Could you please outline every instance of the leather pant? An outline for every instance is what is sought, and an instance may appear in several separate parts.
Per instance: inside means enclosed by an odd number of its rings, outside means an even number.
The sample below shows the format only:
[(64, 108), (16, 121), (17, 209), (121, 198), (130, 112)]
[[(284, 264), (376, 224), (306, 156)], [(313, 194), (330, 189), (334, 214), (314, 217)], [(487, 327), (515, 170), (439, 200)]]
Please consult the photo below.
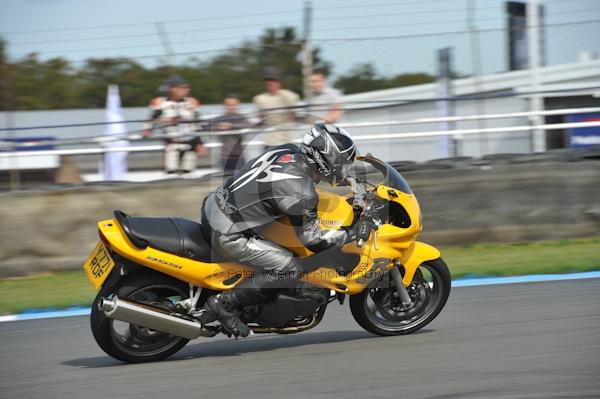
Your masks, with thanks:
[[(276, 244), (257, 236), (244, 233), (237, 233), (223, 234), (211, 228), (202, 206), (202, 224), (206, 234), (210, 240), (211, 246), (211, 251), (215, 251), (219, 257), (244, 264), (254, 268), (253, 275), (243, 281), (233, 289), (237, 292), (246, 289), (257, 290), (277, 288), (290, 288), (297, 284), (296, 281), (302, 277), (303, 267), (292, 252)], [(237, 296), (251, 296), (250, 291), (245, 294)]]

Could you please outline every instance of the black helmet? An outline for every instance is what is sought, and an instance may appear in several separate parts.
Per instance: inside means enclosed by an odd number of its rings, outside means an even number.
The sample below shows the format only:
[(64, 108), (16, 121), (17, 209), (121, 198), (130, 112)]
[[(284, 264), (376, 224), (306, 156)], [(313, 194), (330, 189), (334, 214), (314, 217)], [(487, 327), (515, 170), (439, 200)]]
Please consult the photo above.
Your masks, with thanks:
[(350, 135), (344, 130), (335, 125), (327, 124), (316, 124), (313, 128), (305, 133), (302, 139), (302, 150), (308, 160), (315, 168), (319, 176), (328, 180), (333, 185), (337, 185), (343, 183), (348, 174), (356, 154), (356, 147)]

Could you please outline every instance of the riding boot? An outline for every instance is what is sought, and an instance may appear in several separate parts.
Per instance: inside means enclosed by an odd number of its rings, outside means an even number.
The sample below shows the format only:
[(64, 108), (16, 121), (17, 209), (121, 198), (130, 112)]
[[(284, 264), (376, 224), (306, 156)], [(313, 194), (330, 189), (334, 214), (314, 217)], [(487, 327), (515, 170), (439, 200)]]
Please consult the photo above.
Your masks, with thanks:
[(249, 327), (240, 320), (238, 313), (240, 309), (244, 306), (260, 303), (267, 299), (269, 295), (270, 288), (281, 288), (291, 284), (295, 284), (295, 280), (283, 280), (279, 279), (276, 273), (255, 272), (253, 276), (244, 280), (233, 289), (208, 298), (204, 308), (206, 309), (199, 320), (204, 324), (218, 320), (223, 326), (227, 330), (236, 336), (240, 336), (245, 337), (249, 335), (250, 331)]
[(204, 307), (205, 311), (200, 318), (201, 323), (206, 324), (218, 320), (225, 329), (235, 336), (239, 336), (246, 337), (250, 334), (250, 330), (248, 326), (240, 320), (237, 310), (242, 306), (236, 299), (233, 291), (228, 291), (210, 297), (207, 300)]

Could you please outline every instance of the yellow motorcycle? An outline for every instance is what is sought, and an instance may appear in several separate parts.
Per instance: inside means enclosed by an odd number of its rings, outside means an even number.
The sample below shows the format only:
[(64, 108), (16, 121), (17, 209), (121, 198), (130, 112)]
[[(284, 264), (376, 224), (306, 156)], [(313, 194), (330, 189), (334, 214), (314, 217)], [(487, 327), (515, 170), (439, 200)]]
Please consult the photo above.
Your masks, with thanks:
[[(256, 333), (298, 333), (315, 327), (322, 319), (328, 304), (337, 300), (341, 305), (348, 294), (352, 315), (361, 327), (377, 335), (399, 335), (412, 333), (430, 323), (444, 307), (450, 292), (451, 275), (438, 250), (416, 239), (422, 228), (419, 204), (405, 179), (392, 166), (370, 155), (356, 158), (383, 175), (383, 181), (375, 184), (353, 177), (349, 178), (351, 193), (343, 195), (319, 190), (318, 216), (321, 229), (355, 229), (358, 233), (358, 240), (345, 246), (314, 254), (301, 244), (287, 218), (274, 222), (263, 232), (266, 238), (295, 252), (307, 272), (295, 287), (276, 289), (264, 304), (245, 306), (239, 317)], [(220, 332), (227, 333), (218, 325), (202, 325), (199, 320), (206, 299), (218, 292), (231, 289), (255, 271), (247, 266), (219, 258), (214, 254), (200, 224), (186, 219), (133, 217), (115, 209), (114, 218), (98, 222), (100, 240), (85, 263), (83, 268), (93, 286), (99, 290), (92, 306), (91, 327), (96, 342), (108, 355), (126, 362), (143, 362), (161, 360), (177, 352), (191, 339), (214, 336)]]

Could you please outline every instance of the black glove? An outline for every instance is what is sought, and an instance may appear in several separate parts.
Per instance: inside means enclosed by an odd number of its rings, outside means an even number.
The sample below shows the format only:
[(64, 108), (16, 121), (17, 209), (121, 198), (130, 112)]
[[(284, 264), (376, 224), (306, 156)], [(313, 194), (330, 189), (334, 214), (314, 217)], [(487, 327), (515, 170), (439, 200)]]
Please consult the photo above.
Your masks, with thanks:
[(352, 226), (348, 231), (346, 242), (347, 243), (354, 241), (358, 241), (361, 239), (366, 242), (369, 239), (371, 230), (373, 227), (373, 223), (367, 220), (360, 220)]
[(371, 230), (374, 226), (371, 220), (359, 220), (359, 221), (355, 226), (356, 235), (357, 239), (358, 240), (363, 239), (361, 240), (367, 241), (368, 240), (370, 236)]
[(338, 186), (349, 186), (350, 184), (350, 182), (346, 179), (348, 178), (343, 178), (338, 184)]

